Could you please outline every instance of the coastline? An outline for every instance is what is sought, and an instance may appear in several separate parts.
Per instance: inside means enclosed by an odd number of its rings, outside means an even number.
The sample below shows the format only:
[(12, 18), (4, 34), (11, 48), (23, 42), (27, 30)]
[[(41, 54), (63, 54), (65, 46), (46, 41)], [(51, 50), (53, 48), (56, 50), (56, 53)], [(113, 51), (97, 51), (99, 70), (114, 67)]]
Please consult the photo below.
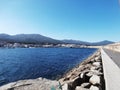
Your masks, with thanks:
[[(92, 68), (94, 69), (92, 70), (96, 69), (90, 66), (92, 65), (89, 64), (96, 62), (94, 61), (96, 56), (97, 58), (100, 54), (100, 50), (98, 50), (96, 51), (86, 59), (84, 60), (72, 69), (64, 74), (59, 80), (50, 80), (42, 78), (32, 79), (26, 80), (22, 80), (15, 82), (4, 85), (0, 87), (0, 90), (32, 90), (33, 87), (36, 88), (38, 89), (36, 89), (33, 90), (37, 90), (39, 89), (42, 90), (52, 90), (50, 89), (52, 86), (56, 87), (56, 90), (78, 90), (75, 88), (79, 88), (78, 81), (80, 84), (82, 80), (82, 83), (85, 79), (89, 82), (88, 79), (88, 77), (86, 77), (86, 73), (88, 73), (91, 69)], [(103, 71), (101, 67), (102, 66), (98, 67), (97, 68), (101, 69), (99, 70), (103, 72), (96, 72), (96, 73), (101, 75), (102, 79), (101, 78), (103, 84), (104, 82), (103, 78), (104, 79)], [(96, 86), (91, 84), (91, 83), (87, 83), (88, 85), (86, 86), (90, 88), (91, 85), (94, 88), (93, 86)], [(98, 84), (97, 84), (100, 88), (104, 88), (104, 85), (98, 85), (102, 83), (101, 82)], [(60, 81), (60, 84), (62, 88), (63, 89), (58, 88), (59, 84)], [(99, 61), (100, 57), (97, 59), (99, 63), (100, 62), (102, 61)], [(94, 75), (90, 75), (89, 80), (92, 76)], [(79, 78), (83, 78), (84, 80), (83, 80)], [(77, 79), (77, 84), (76, 82)], [(37, 82), (39, 81), (40, 83)], [(82, 88), (84, 87), (79, 87)], [(31, 87), (32, 87), (31, 89), (30, 87)], [(32, 82), (29, 82), (30, 81)], [(85, 82), (86, 84), (86, 81)], [(53, 83), (54, 82), (56, 83)]]
[(86, 62), (87, 61), (91, 59), (99, 50), (97, 47), (98, 50), (97, 50), (93, 53), (88, 56), (88, 57), (84, 59), (79, 63), (76, 65), (71, 69), (65, 72), (64, 73), (64, 74), (57, 78), (55, 79), (59, 81), (61, 80), (61, 79), (67, 76), (71, 73), (76, 69), (80, 67), (78, 66), (80, 66)]
[(87, 63), (88, 61), (89, 60), (95, 56), (93, 55), (97, 55), (95, 54), (100, 50), (96, 50), (93, 54), (89, 55), (86, 59), (84, 59), (78, 64), (74, 67), (68, 71), (63, 74), (65, 75), (63, 75), (58, 79), (56, 79), (60, 81), (63, 77), (64, 78), (69, 75), (69, 74), (73, 72), (80, 67), (82, 66), (80, 65)]
[(63, 78), (59, 79), (59, 81), (63, 87), (63, 90), (105, 90), (105, 86), (104, 75), (103, 71), (102, 60), (100, 50), (97, 50), (94, 54), (90, 56), (85, 60), (82, 61), (84, 62), (82, 62), (77, 66), (63, 76)]

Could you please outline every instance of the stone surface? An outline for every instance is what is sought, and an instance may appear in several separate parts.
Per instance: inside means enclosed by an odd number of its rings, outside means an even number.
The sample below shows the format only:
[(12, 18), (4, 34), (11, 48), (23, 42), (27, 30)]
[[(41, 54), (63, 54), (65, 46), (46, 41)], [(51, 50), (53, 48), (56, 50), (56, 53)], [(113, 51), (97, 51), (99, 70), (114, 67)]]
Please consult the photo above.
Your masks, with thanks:
[(89, 89), (81, 87), (82, 86), (77, 86), (75, 90), (89, 90)]
[(101, 72), (98, 71), (100, 70), (91, 70), (90, 72), (91, 74), (100, 76), (104, 74)]
[(80, 87), (86, 88), (90, 88), (91, 84), (89, 83), (84, 83), (80, 85), (82, 86)]
[(90, 78), (89, 82), (94, 85), (99, 84), (99, 86), (101, 81), (100, 76), (94, 75)]
[(62, 90), (68, 90), (68, 84), (67, 83), (62, 86)]
[(99, 51), (98, 53), (93, 55), (86, 60), (84, 61), (78, 66), (72, 70), (71, 71), (71, 72), (66, 75), (66, 79), (70, 74), (71, 76), (72, 77), (68, 77), (70, 78), (66, 81), (64, 82), (68, 83), (67, 81), (71, 81), (69, 83), (70, 88), (71, 86), (70, 90), (77, 90), (75, 89), (80, 90), (87, 90), (85, 89), (89, 90), (88, 87), (89, 89), (91, 85), (94, 85), (101, 86), (101, 88), (104, 83), (102, 85), (102, 80), (104, 80), (103, 77), (103, 71), (102, 67), (103, 69), (102, 64), (101, 54)]
[(101, 66), (101, 62), (94, 62), (93, 65), (96, 66)]
[(53, 89), (54, 90), (55, 87), (57, 89), (55, 90), (59, 90), (59, 82), (57, 81), (53, 81), (46, 79), (38, 78), (38, 79), (24, 80), (23, 80), (16, 82), (5, 85), (1, 87), (0, 86), (0, 90), (49, 90)]
[(95, 59), (96, 61), (102, 58), (100, 57), (102, 56), (99, 56), (95, 57)]
[(95, 86), (92, 85), (90, 88), (90, 90), (103, 90), (99, 87)]

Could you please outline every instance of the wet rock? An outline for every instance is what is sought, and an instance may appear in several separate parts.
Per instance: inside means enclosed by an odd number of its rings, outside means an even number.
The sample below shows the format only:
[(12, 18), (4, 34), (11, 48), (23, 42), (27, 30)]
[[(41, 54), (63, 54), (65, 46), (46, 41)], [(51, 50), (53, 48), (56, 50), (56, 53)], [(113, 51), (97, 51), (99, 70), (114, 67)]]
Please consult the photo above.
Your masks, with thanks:
[(94, 75), (90, 78), (89, 82), (94, 85), (100, 85), (101, 81), (101, 80), (100, 76)]

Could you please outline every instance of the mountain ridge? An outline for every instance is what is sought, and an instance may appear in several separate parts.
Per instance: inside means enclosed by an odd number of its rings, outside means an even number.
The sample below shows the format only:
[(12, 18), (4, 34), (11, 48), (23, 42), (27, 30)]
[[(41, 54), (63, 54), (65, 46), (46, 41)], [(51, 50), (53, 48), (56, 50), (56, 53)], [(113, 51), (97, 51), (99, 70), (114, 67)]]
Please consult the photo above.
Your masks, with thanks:
[(26, 43), (40, 43), (38, 44), (43, 43), (43, 44), (46, 43), (54, 43), (52, 44), (62, 43), (62, 41), (50, 38), (39, 34), (18, 34), (14, 35), (4, 34), (0, 34), (0, 39), (1, 41), (12, 42)]
[(65, 39), (61, 41), (71, 44), (79, 44), (92, 45), (98, 46), (99, 45), (106, 45), (110, 44), (115, 43), (115, 42), (107, 40), (105, 40), (98, 42), (89, 42), (77, 40), (67, 39)]
[(97, 45), (95, 46), (101, 45), (105, 45), (114, 43), (114, 42), (106, 40), (98, 42), (89, 42), (77, 40), (67, 39), (62, 40), (58, 40), (48, 37), (38, 34), (21, 34), (11, 35), (2, 33), (1, 35), (0, 33), (0, 41), (10, 42), (11, 43), (16, 43), (14, 42), (19, 43), (31, 43), (35, 44), (33, 43), (38, 44), (74, 44), (89, 45)]

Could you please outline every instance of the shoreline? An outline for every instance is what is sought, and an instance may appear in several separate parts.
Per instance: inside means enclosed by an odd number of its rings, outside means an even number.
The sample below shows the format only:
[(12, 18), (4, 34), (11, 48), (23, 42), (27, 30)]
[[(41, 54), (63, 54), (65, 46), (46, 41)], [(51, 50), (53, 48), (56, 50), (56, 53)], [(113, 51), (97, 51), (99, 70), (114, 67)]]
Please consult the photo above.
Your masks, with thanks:
[[(87, 58), (80, 62), (80, 63), (70, 70), (63, 75), (61, 75), (61, 77), (56, 80), (50, 80), (42, 78), (41, 76), (41, 78), (33, 79), (24, 80), (20, 80), (16, 82), (12, 82), (7, 84), (0, 87), (0, 90), (11, 90), (12, 87), (15, 90), (21, 90), (21, 89), (17, 89), (19, 88), (23, 88), (22, 89), (23, 90), (34, 90), (29, 88), (32, 87), (42, 90), (46, 90), (44, 89), (49, 90), (51, 90), (50, 87), (55, 86), (55, 87), (60, 85), (62, 88), (62, 90), (78, 90), (75, 88), (84, 88), (78, 85), (78, 80), (80, 84), (81, 82), (80, 80), (82, 80), (82, 82), (82, 84), (84, 80), (83, 80), (79, 78), (82, 77), (84, 79), (85, 79), (89, 82), (87, 79), (89, 78), (84, 76), (87, 74), (85, 73), (88, 73), (91, 68), (94, 68), (89, 65), (90, 64), (95, 62), (93, 61), (92, 61), (95, 57), (100, 55), (100, 51), (99, 49), (95, 51), (92, 55), (88, 56), (88, 58)], [(97, 73), (101, 74), (102, 77), (102, 82), (104, 84), (104, 82), (103, 77), (104, 79), (103, 70), (101, 69), (101, 65), (100, 68), (102, 71), (101, 73), (99, 72)], [(86, 86), (90, 88), (91, 85), (94, 89), (95, 85), (90, 84), (92, 83), (87, 83), (88, 85)], [(101, 84), (100, 82), (99, 84), (97, 84), (100, 88), (104, 88), (104, 85), (102, 85), (98, 85)], [(61, 90), (61, 89), (57, 87), (56, 90)], [(46, 82), (50, 84), (47, 86), (46, 83)], [(93, 76), (91, 75), (90, 75), (89, 79)], [(51, 82), (55, 81), (56, 83), (56, 84)], [(24, 87), (28, 87), (29, 89), (24, 88)], [(36, 82), (38, 81), (41, 83)], [(76, 82), (77, 79), (77, 84)], [(33, 82), (28, 82), (31, 81)], [(49, 89), (48, 88), (48, 87), (49, 85)], [(86, 70), (87, 69), (89, 70)], [(44, 81), (45, 80), (45, 83)], [(28, 83), (25, 83), (26, 82)], [(5, 89), (2, 89), (3, 88)]]
[(83, 89), (88, 90), (105, 90), (105, 86), (104, 75), (103, 71), (102, 60), (100, 50), (98, 50), (86, 59), (82, 61), (79, 65), (74, 68), (65, 75), (64, 74), (63, 78), (59, 79), (59, 81), (63, 87), (63, 90), (85, 90)]
[(61, 78), (63, 78), (76, 69), (80, 67), (78, 66), (80, 66), (88, 60), (89, 60), (100, 50), (96, 50), (93, 54), (89, 55), (86, 59), (84, 59), (74, 67), (68, 71), (63, 75), (62, 76)]
[(79, 68), (80, 65), (91, 58), (92, 57), (99, 51), (99, 49), (97, 50), (93, 53), (91, 54), (87, 57), (85, 58), (87, 59), (84, 59), (72, 68), (69, 70), (65, 72), (64, 73), (64, 74), (54, 80), (58, 80), (58, 81), (66, 76), (73, 71), (75, 70), (73, 69)]

